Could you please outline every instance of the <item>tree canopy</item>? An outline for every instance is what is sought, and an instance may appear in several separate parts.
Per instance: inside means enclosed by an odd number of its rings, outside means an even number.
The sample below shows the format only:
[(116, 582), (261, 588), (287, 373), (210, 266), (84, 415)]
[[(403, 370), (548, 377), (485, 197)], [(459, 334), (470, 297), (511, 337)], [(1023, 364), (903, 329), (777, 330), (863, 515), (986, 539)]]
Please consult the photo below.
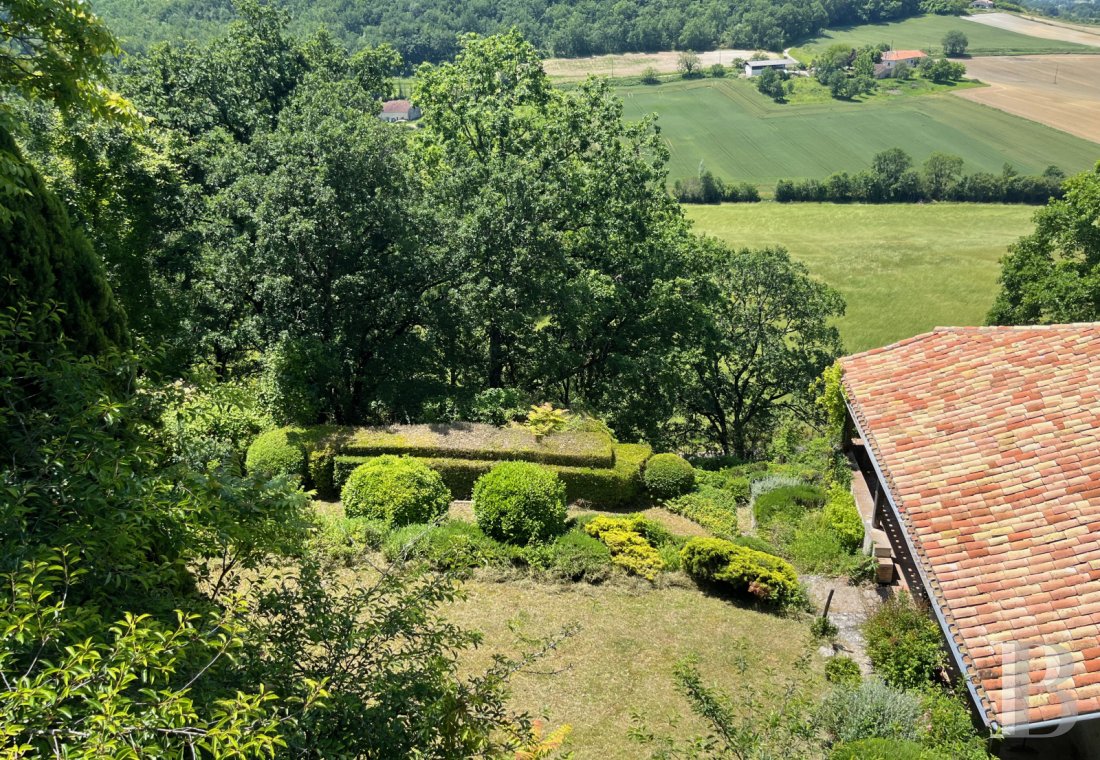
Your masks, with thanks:
[(1064, 197), (1053, 201), (1035, 214), (1035, 232), (1016, 241), (1002, 262), (1000, 291), (989, 315), (991, 324), (1025, 324), (1100, 321), (1100, 164), (1095, 169), (1072, 176), (1064, 182)]

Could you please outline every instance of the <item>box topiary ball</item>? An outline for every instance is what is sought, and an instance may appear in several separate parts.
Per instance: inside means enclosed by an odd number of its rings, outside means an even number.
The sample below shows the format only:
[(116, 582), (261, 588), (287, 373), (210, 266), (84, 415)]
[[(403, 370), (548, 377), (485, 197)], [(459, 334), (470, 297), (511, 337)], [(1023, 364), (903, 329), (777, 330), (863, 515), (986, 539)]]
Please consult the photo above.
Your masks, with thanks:
[(447, 510), (452, 496), (439, 474), (422, 462), (413, 458), (385, 455), (374, 458), (356, 468), (343, 486), (341, 497), (346, 515), (350, 517), (363, 517), (382, 520), (392, 526), (401, 526), (413, 523), (429, 523), (443, 515)]
[(290, 437), (301, 431), (295, 428), (280, 428), (265, 432), (258, 436), (249, 447), (246, 454), (246, 470), (251, 474), (268, 477), (287, 476), (303, 478), (306, 472), (306, 455), (301, 445), (291, 441)]
[(517, 462), (503, 462), (496, 465), (476, 482), (473, 493), (474, 511), (477, 522), (485, 534), (502, 541), (522, 545), (549, 540), (564, 532), (567, 513), (565, 486), (557, 474), (548, 468), (533, 463)]
[(646, 463), (643, 478), (647, 489), (655, 499), (670, 499), (688, 492), (693, 489), (695, 482), (694, 470), (691, 464), (679, 455), (670, 453), (653, 455)]

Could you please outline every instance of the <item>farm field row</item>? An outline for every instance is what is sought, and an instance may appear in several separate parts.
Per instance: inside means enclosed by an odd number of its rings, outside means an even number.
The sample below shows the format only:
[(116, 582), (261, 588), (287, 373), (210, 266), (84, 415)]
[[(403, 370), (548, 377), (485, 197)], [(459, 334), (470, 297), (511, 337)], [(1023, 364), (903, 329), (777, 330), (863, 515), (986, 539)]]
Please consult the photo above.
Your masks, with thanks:
[(879, 98), (863, 103), (835, 101), (805, 105), (776, 103), (758, 93), (748, 80), (705, 80), (619, 88), (627, 118), (636, 119), (655, 111), (670, 153), (669, 177), (695, 176), (701, 163), (721, 177), (771, 187), (780, 178), (823, 177), (838, 171), (857, 171), (867, 168), (875, 153), (900, 145), (919, 162), (936, 150), (959, 155), (965, 160), (967, 171), (1000, 171), (1006, 161), (1022, 173), (1040, 173), (1051, 163), (1070, 173), (1088, 168), (1100, 157), (1099, 144), (948, 94), (932, 94), (915, 97)]
[(1100, 56), (1068, 55), (987, 57), (972, 58), (966, 62), (967, 74), (987, 83), (989, 87), (968, 89), (957, 93), (960, 97), (1056, 128), (1085, 139), (1100, 143)]
[(983, 324), (997, 290), (998, 262), (1013, 241), (1032, 230), (1033, 207), (987, 204), (851, 205), (758, 203), (684, 207), (698, 231), (719, 238), (736, 247), (784, 246), (815, 275), (839, 290), (847, 301), (847, 314), (838, 322), (847, 351), (859, 351), (887, 344), (940, 326)]
[[(921, 49), (940, 52), (944, 35), (950, 30), (957, 29), (965, 33), (969, 41), (968, 54), (973, 55), (1004, 55), (1070, 53), (1100, 53), (1089, 38), (1083, 38), (1071, 31), (1050, 33), (1045, 26), (1036, 22), (1021, 24), (1027, 20), (1006, 14), (986, 14), (969, 17), (937, 16), (921, 16), (890, 23), (870, 24), (827, 30), (818, 37), (807, 41), (789, 51), (796, 57), (807, 62), (830, 45), (843, 43), (855, 47), (887, 43), (894, 49)], [(1036, 27), (1049, 35), (1071, 38), (1063, 39), (1035, 36)], [(1007, 17), (1000, 22), (1005, 28), (993, 25), (998, 22), (998, 17)], [(1082, 44), (1081, 39), (1087, 40), (1089, 44)]]

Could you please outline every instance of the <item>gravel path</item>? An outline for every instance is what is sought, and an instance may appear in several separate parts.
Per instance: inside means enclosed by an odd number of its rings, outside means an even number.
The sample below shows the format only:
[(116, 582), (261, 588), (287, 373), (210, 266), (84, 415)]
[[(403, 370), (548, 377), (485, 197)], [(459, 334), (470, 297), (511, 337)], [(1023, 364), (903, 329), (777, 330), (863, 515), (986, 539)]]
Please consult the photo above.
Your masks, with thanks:
[(831, 590), (835, 591), (829, 613), (829, 618), (839, 629), (835, 644), (822, 646), (821, 654), (826, 657), (840, 654), (848, 656), (855, 660), (866, 675), (870, 672), (870, 662), (866, 654), (861, 628), (865, 620), (890, 594), (889, 588), (876, 585), (851, 586), (843, 579), (822, 576), (808, 575), (802, 577), (819, 615)]

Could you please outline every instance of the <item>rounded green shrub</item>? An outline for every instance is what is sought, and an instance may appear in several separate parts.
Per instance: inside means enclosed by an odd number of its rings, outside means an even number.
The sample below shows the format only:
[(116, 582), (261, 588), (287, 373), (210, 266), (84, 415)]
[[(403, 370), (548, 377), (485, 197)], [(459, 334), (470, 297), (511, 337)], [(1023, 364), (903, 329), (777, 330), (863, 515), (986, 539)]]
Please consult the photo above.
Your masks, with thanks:
[(565, 486), (555, 472), (537, 464), (522, 462), (501, 462), (477, 480), (473, 490), (474, 513), (478, 524), (487, 535), (502, 541), (520, 545), (549, 540), (564, 532), (567, 513)]
[(440, 475), (423, 463), (413, 458), (385, 455), (374, 458), (356, 468), (343, 486), (341, 496), (346, 514), (350, 517), (366, 517), (383, 520), (393, 526), (431, 522), (444, 514), (447, 510), (451, 495)]
[(248, 448), (245, 461), (246, 469), (250, 474), (261, 475), (266, 477), (289, 476), (304, 478), (306, 471), (306, 455), (303, 447), (292, 439), (301, 433), (298, 429), (286, 427), (267, 431), (258, 436)]
[(857, 662), (849, 657), (841, 655), (835, 655), (828, 659), (825, 665), (824, 674), (827, 681), (834, 684), (853, 685), (859, 684), (862, 679), (861, 671)]
[(647, 489), (654, 498), (661, 499), (671, 499), (686, 493), (694, 488), (695, 480), (695, 475), (693, 466), (680, 455), (669, 453), (655, 455), (649, 459), (645, 466), (643, 477)]
[(946, 660), (941, 643), (942, 635), (938, 624), (924, 607), (916, 603), (908, 594), (903, 592), (886, 601), (865, 622), (863, 631), (867, 644), (867, 651), (875, 670), (888, 684), (900, 688), (918, 688), (931, 682)]

